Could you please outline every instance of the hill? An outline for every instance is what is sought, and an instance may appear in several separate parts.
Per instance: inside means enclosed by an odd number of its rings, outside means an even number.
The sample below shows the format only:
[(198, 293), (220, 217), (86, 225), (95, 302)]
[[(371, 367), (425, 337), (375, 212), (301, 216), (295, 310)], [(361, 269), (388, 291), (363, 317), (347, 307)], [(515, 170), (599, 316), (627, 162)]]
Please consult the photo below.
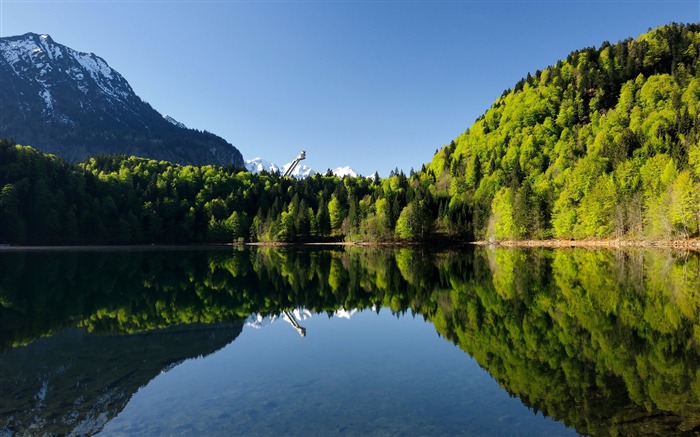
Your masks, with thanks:
[(512, 90), (508, 90), (464, 133), (438, 152), (420, 177), (429, 183), (434, 198), (449, 199), (449, 205), (438, 222), (445, 224), (456, 211), (468, 210), (463, 231), (480, 238), (512, 239), (529, 238), (663, 238), (696, 236), (700, 229), (700, 56), (700, 26), (671, 24), (648, 32), (637, 38), (572, 52), (566, 59), (521, 80)]
[(0, 243), (24, 244), (167, 243), (254, 241), (402, 241), (500, 239), (620, 239), (635, 240), (689, 239), (700, 235), (700, 25), (673, 25), (650, 31), (636, 39), (573, 52), (565, 59), (520, 81), (513, 90), (507, 90), (466, 132), (436, 153), (431, 163), (409, 176), (396, 170), (385, 180), (317, 174), (300, 180), (267, 173), (254, 174), (229, 166), (184, 166), (121, 155), (93, 157), (76, 166), (9, 141), (0, 141)]
[(2, 82), (0, 89), (0, 137), (11, 138), (45, 152), (57, 155), (71, 161), (77, 161), (99, 154), (125, 154), (184, 164), (231, 164), (242, 167), (244, 163), (239, 151), (223, 139), (211, 133), (189, 129), (164, 117), (136, 95), (124, 77), (114, 70), (101, 58), (93, 54), (82, 53), (55, 42), (50, 36), (28, 33), (24, 35), (0, 38), (0, 75)]

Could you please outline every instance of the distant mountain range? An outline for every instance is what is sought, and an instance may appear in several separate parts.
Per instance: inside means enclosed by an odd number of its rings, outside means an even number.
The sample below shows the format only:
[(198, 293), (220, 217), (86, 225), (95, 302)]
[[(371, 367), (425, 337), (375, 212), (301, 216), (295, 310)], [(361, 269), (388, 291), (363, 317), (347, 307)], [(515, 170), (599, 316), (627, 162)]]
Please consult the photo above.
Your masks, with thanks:
[[(297, 308), (287, 312), (283, 312), (278, 315), (263, 316), (259, 314), (251, 314), (244, 322), (245, 326), (249, 326), (258, 329), (262, 328), (279, 320), (283, 320), (296, 328), (296, 323), (307, 320), (314, 316), (313, 312), (305, 308)], [(342, 307), (332, 313), (334, 317), (346, 319), (350, 319), (361, 310), (355, 309), (347, 310), (342, 308)], [(372, 311), (376, 311), (376, 307), (372, 307)], [(293, 321), (290, 316), (294, 319)]]
[[(252, 173), (258, 173), (264, 171), (271, 173), (283, 173), (288, 169), (291, 164), (291, 162), (285, 164), (281, 166), (258, 157), (246, 161), (245, 167)], [(300, 164), (293, 170), (292, 174), (295, 178), (299, 179), (312, 176), (318, 172), (303, 164)], [(354, 177), (358, 176), (356, 172), (349, 166), (339, 167), (330, 171), (335, 175), (339, 177), (349, 176)]]
[(53, 41), (50, 35), (27, 34), (0, 38), (0, 75), (2, 82), (0, 89), (0, 137), (11, 138), (21, 144), (30, 145), (39, 150), (61, 156), (70, 161), (76, 161), (97, 154), (116, 154), (120, 153), (182, 164), (212, 164), (245, 166), (241, 153), (227, 141), (209, 132), (190, 129), (170, 117), (162, 115), (136, 95), (125, 78), (95, 54), (82, 53)]

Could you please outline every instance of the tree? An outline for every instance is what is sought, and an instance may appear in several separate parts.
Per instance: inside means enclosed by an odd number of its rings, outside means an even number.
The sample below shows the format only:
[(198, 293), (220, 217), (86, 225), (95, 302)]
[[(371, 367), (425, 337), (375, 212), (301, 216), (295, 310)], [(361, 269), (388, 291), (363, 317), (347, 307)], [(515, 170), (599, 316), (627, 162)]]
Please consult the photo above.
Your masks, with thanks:
[(297, 237), (306, 238), (311, 234), (311, 215), (304, 199), (299, 202), (299, 205), (294, 218), (295, 220), (294, 224), (295, 230), (295, 234)]
[(230, 233), (231, 239), (235, 242), (240, 241), (244, 241), (250, 236), (250, 232), (248, 226), (246, 213), (241, 213), (234, 211), (228, 218), (226, 223), (227, 229)]
[(330, 235), (331, 231), (331, 223), (329, 211), (326, 202), (322, 196), (319, 201), (319, 205), (316, 216), (316, 220), (318, 228), (319, 234), (323, 236)]
[(578, 236), (584, 238), (592, 237), (603, 238), (611, 235), (614, 228), (614, 216), (616, 201), (615, 187), (611, 179), (606, 174), (599, 177), (590, 192), (586, 194), (582, 201), (577, 215), (578, 223), (576, 230)]
[(20, 210), (20, 203), (16, 187), (12, 184), (6, 184), (0, 192), (0, 242), (5, 243), (21, 244), (25, 242), (26, 236), (26, 226)]
[(343, 222), (347, 215), (347, 213), (344, 207), (335, 195), (333, 194), (329, 203), (328, 204), (328, 210), (330, 218), (330, 224), (332, 231), (337, 233), (341, 228)]
[(426, 202), (422, 200), (417, 202), (411, 203), (404, 207), (400, 214), (396, 224), (395, 232), (398, 238), (404, 240), (422, 240), (427, 238), (430, 234), (432, 227), (432, 218), (430, 212), (425, 203)]
[(513, 220), (513, 193), (511, 187), (504, 187), (495, 194), (492, 203), (492, 208), (493, 236), (497, 239), (515, 239), (519, 237), (520, 233)]
[(697, 235), (700, 230), (700, 184), (694, 183), (688, 170), (679, 173), (675, 179), (671, 187), (670, 200), (670, 207), (668, 213), (672, 225), (679, 231), (683, 238), (687, 238), (692, 235)]

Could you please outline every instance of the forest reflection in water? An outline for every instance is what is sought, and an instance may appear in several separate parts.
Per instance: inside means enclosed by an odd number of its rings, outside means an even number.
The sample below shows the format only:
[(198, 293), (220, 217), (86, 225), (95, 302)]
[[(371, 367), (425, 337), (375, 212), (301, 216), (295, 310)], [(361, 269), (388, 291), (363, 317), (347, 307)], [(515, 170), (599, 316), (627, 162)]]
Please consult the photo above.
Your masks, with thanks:
[[(342, 309), (390, 308), (392, 312), (418, 314), (434, 325), (436, 331), (471, 356), (507, 391), (532, 409), (589, 435), (693, 435), (700, 432), (700, 257), (698, 253), (640, 249), (623, 250), (475, 248), (439, 251), (416, 248), (346, 248), (333, 249), (281, 248), (169, 251), (8, 251), (0, 252), (0, 421), (0, 430), (29, 433), (38, 427), (45, 432), (72, 432), (79, 423), (100, 427), (121, 411), (132, 393), (163, 369), (191, 356), (211, 354), (239, 336), (243, 321), (252, 315), (279, 316), (298, 308), (331, 315)], [(36, 393), (42, 393), (41, 378), (26, 375), (45, 374), (52, 363), (41, 362), (41, 356), (31, 356), (31, 345), (54, 340), (53, 349), (70, 349), (64, 345), (79, 344), (93, 361), (105, 360), (105, 367), (121, 369), (93, 388), (94, 396), (79, 409), (62, 411), (66, 391), (44, 394), (44, 410), (38, 409)], [(144, 350), (143, 366), (121, 363), (120, 350)], [(145, 335), (158, 337), (158, 347), (140, 345)], [(104, 384), (117, 389), (111, 399), (104, 398)], [(69, 356), (55, 369), (76, 366)], [(101, 335), (92, 344), (87, 333)], [(183, 331), (192, 339), (176, 340)], [(112, 353), (101, 349), (113, 343)]]

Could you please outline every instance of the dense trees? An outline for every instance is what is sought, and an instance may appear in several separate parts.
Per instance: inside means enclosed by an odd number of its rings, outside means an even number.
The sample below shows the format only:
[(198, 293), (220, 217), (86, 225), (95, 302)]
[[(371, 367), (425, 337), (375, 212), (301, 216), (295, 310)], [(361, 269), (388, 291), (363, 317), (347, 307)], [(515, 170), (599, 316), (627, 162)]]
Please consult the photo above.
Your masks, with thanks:
[(700, 25), (668, 25), (631, 40), (573, 52), (564, 60), (519, 82), (512, 91), (506, 91), (470, 129), (434, 155), (433, 162), (408, 176), (396, 169), (387, 179), (320, 175), (298, 181), (269, 174), (254, 175), (236, 167), (185, 166), (119, 155), (93, 157), (76, 166), (7, 141), (0, 141), (0, 242), (22, 244), (127, 243), (173, 243), (251, 241), (309, 241), (323, 239), (369, 241), (445, 239), (602, 238), (653, 239), (697, 237), (700, 233)]
[(388, 240), (395, 238), (394, 228), (401, 212), (406, 209), (410, 199), (420, 199), (416, 211), (420, 211), (420, 228), (408, 234), (401, 234), (401, 239), (427, 238), (432, 219), (423, 185), (412, 186), (402, 173), (385, 180), (317, 175), (301, 180), (280, 177), (274, 174), (252, 174), (236, 167), (186, 166), (120, 155), (93, 157), (76, 166), (4, 139), (0, 143), (2, 159), (0, 166), (0, 242), (19, 244), (76, 244), (189, 243), (247, 241), (310, 241), (323, 239)]
[(434, 186), (437, 194), (461, 198), (471, 208), (473, 231), (478, 238), (539, 238), (551, 236), (563, 238), (683, 238), (699, 235), (700, 201), (700, 77), (700, 28), (696, 25), (669, 25), (654, 30), (636, 39), (573, 52), (567, 59), (519, 82), (513, 91), (506, 91), (471, 128), (436, 155), (423, 179), (435, 176), (440, 182)]

